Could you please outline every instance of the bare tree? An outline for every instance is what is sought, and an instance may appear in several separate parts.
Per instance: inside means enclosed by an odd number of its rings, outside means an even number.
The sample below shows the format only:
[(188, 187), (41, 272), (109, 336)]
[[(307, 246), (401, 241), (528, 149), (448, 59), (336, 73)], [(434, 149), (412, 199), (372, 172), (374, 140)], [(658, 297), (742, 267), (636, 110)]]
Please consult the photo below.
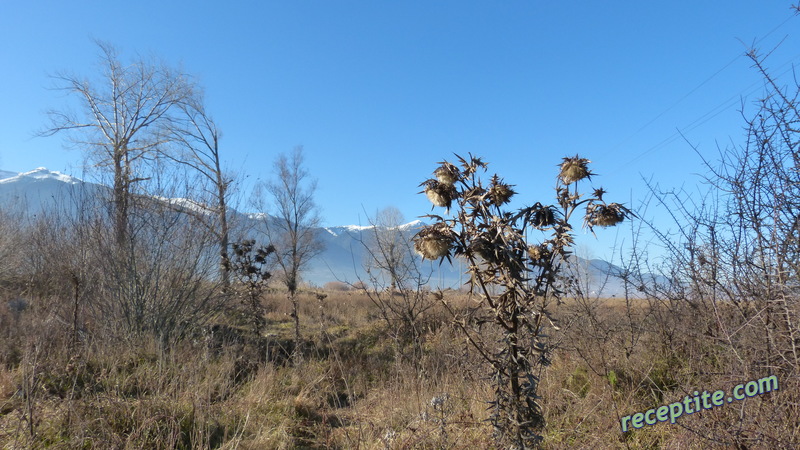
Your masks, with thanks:
[(322, 245), (317, 236), (315, 228), (320, 224), (319, 210), (314, 200), (316, 181), (311, 179), (303, 164), (304, 160), (303, 149), (298, 145), (289, 156), (282, 154), (276, 159), (274, 167), (276, 178), (269, 182), (258, 184), (254, 191), (254, 203), (262, 212), (266, 211), (267, 195), (274, 205), (274, 216), (264, 215), (264, 230), (271, 244), (275, 249), (275, 258), (280, 271), (278, 277), (287, 289), (287, 296), (292, 305), (292, 316), (295, 327), (295, 345), (293, 359), (298, 360), (301, 340), (298, 310), (297, 292), (301, 274), (309, 260), (321, 252)]
[(171, 135), (163, 130), (172, 126), (176, 107), (192, 97), (193, 83), (186, 75), (163, 64), (139, 58), (130, 64), (123, 63), (113, 45), (97, 41), (101, 54), (102, 73), (96, 82), (76, 75), (59, 74), (55, 76), (59, 89), (75, 97), (82, 109), (78, 114), (67, 110), (53, 110), (49, 112), (50, 126), (40, 133), (46, 137), (63, 131), (72, 132), (74, 143), (87, 151), (95, 166), (113, 173), (113, 205), (115, 240), (121, 247), (128, 238), (129, 210), (133, 190), (137, 183), (148, 178), (146, 166), (157, 157), (157, 150), (164, 145), (164, 139)]
[(387, 207), (378, 212), (371, 223), (373, 234), (370, 241), (366, 243), (368, 254), (367, 269), (378, 269), (387, 279), (390, 290), (400, 289), (409, 279), (418, 273), (414, 256), (413, 245), (400, 228), (404, 221), (402, 213), (395, 207)]
[[(200, 195), (205, 198), (210, 197), (213, 203), (211, 221), (204, 213), (195, 214), (217, 237), (219, 245), (221, 279), (225, 288), (230, 284), (230, 268), (228, 250), (230, 239), (228, 207), (229, 190), (233, 182), (233, 178), (225, 174), (222, 169), (220, 154), (220, 145), (221, 133), (216, 123), (206, 110), (201, 95), (197, 94), (194, 98), (178, 106), (184, 114), (176, 120), (175, 125), (167, 130), (170, 134), (169, 138), (177, 143), (178, 152), (165, 152), (164, 156), (179, 164), (187, 166), (200, 176), (202, 191)], [(191, 213), (191, 208), (184, 211)]]
[(424, 273), (420, 266), (420, 260), (415, 256), (414, 245), (408, 230), (402, 228), (404, 220), (401, 212), (396, 207), (387, 207), (376, 214), (375, 218), (370, 220), (372, 234), (361, 242), (366, 250), (366, 258), (364, 264), (367, 280), (360, 280), (356, 285), (378, 308), (395, 342), (397, 355), (405, 357), (405, 344), (411, 344), (412, 355), (411, 362), (415, 365), (421, 356), (425, 314), (436, 304), (435, 296), (426, 288), (431, 276), (431, 271)]

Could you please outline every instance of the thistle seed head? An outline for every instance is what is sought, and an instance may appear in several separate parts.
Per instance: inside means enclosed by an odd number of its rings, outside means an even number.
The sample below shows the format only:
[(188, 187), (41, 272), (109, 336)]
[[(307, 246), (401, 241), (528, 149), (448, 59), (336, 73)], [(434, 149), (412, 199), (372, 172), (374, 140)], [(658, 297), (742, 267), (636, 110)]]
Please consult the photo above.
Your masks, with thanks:
[(627, 216), (631, 214), (629, 210), (620, 204), (616, 203), (612, 203), (608, 204), (591, 204), (587, 206), (585, 220), (584, 218), (585, 223), (591, 227), (596, 226), (607, 227), (614, 226), (623, 221)]
[(451, 184), (446, 184), (434, 179), (430, 179), (423, 183), (424, 188), (424, 192), (433, 205), (447, 208), (449, 209), (457, 194), (455, 187)]
[(551, 252), (547, 244), (541, 244), (528, 246), (528, 254), (531, 260), (534, 265), (541, 265), (551, 257)]
[(500, 206), (509, 202), (512, 196), (516, 194), (516, 193), (509, 185), (501, 183), (491, 187), (489, 191), (489, 196), (493, 204)]
[(453, 185), (459, 179), (460, 173), (457, 167), (450, 163), (446, 162), (442, 162), (440, 167), (435, 170), (434, 173), (440, 183), (447, 185)]
[(426, 259), (434, 260), (442, 258), (448, 255), (453, 241), (450, 229), (444, 223), (440, 223), (432, 226), (426, 227), (419, 231), (414, 237), (414, 248), (417, 253)]
[(446, 256), (449, 252), (449, 241), (442, 239), (438, 239), (430, 236), (416, 241), (415, 244), (415, 249), (424, 259), (436, 260)]
[(586, 178), (590, 178), (593, 174), (588, 170), (588, 165), (591, 161), (585, 158), (580, 158), (577, 154), (572, 158), (567, 157), (563, 158), (563, 161), (560, 166), (561, 170), (559, 176), (564, 184), (569, 184)]

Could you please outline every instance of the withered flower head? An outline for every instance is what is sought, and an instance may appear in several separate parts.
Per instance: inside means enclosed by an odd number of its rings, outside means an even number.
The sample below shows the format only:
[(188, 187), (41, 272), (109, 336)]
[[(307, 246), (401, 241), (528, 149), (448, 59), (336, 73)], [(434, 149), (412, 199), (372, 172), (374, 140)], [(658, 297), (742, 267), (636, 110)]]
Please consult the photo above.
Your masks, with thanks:
[(426, 227), (419, 231), (413, 238), (415, 251), (424, 258), (434, 260), (442, 258), (448, 255), (453, 242), (452, 231), (443, 223), (439, 223), (434, 225)]
[(560, 166), (561, 170), (559, 176), (564, 183), (565, 184), (569, 184), (586, 178), (590, 178), (593, 174), (588, 170), (588, 165), (591, 161), (585, 158), (581, 158), (577, 155), (570, 158), (567, 157), (563, 158), (563, 161)]
[(499, 206), (509, 202), (512, 196), (517, 193), (510, 187), (512, 186), (505, 183), (496, 175), (491, 178), (491, 186), (489, 190), (489, 198), (494, 205)]
[(460, 161), (463, 169), (464, 176), (469, 176), (477, 172), (478, 169), (486, 169), (488, 163), (484, 163), (481, 158), (475, 157), (470, 154), (469, 157), (469, 161), (457, 155), (456, 155)]
[(623, 221), (627, 216), (631, 214), (630, 210), (617, 203), (612, 203), (608, 204), (591, 204), (587, 206), (584, 222), (591, 228), (593, 226), (598, 226), (607, 227), (614, 226)]
[(544, 206), (540, 203), (537, 202), (531, 209), (529, 215), (529, 222), (535, 227), (540, 228), (544, 228), (552, 226), (556, 223), (555, 216), (554, 207), (550, 206)]
[(595, 189), (593, 195), (596, 198), (601, 201), (604, 194), (608, 192), (606, 191), (601, 187), (602, 188)]
[(551, 256), (551, 251), (549, 247), (546, 243), (536, 245), (532, 245), (528, 247), (528, 254), (531, 260), (534, 265), (541, 265), (545, 263)]
[(460, 175), (458, 168), (454, 165), (450, 163), (446, 162), (442, 162), (440, 167), (435, 170), (434, 174), (437, 178), (439, 182), (448, 185), (453, 185), (458, 179)]
[(492, 203), (498, 206), (502, 205), (509, 202), (511, 198), (516, 192), (511, 189), (509, 185), (501, 184), (502, 185), (493, 186), (490, 190), (490, 198), (492, 199)]
[(424, 188), (424, 192), (429, 200), (436, 206), (443, 207), (449, 209), (457, 194), (455, 187), (451, 184), (446, 184), (434, 179), (430, 179), (423, 183)]

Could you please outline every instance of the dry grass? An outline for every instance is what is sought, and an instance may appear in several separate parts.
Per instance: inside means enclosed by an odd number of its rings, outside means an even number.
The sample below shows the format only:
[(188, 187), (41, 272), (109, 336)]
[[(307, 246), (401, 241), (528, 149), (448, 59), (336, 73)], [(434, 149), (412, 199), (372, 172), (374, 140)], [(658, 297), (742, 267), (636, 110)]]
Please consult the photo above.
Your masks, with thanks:
[[(430, 323), (439, 323), (423, 336), (424, 354), (418, 362), (397, 358), (398, 349), (368, 299), (357, 293), (331, 292), (322, 303), (311, 293), (300, 296), (303, 333), (310, 345), (299, 367), (265, 360), (256, 341), (229, 342), (220, 346), (207, 336), (196, 335), (167, 352), (146, 336), (113, 343), (96, 337), (70, 347), (68, 326), (54, 319), (43, 306), (25, 310), (18, 322), (5, 312), (0, 317), (0, 442), (3, 448), (375, 448), (492, 448), (486, 401), (492, 397), (485, 368), (450, 326), (440, 307), (430, 313)], [(546, 421), (544, 448), (722, 448), (791, 448), (800, 444), (798, 403), (800, 387), (795, 373), (780, 373), (781, 391), (680, 418), (678, 424), (663, 423), (622, 434), (618, 418), (681, 399), (694, 390), (730, 389), (743, 380), (731, 356), (732, 349), (710, 339), (702, 339), (705, 320), (686, 311), (673, 325), (665, 324), (657, 303), (613, 299), (597, 302), (570, 300), (555, 309), (563, 327), (552, 365), (543, 372), (540, 389)], [(282, 293), (273, 291), (265, 301), (274, 306), (267, 318), (266, 339), (281, 342), (291, 338), (291, 320)], [(449, 293), (451, 305), (466, 306), (469, 301), (463, 294)], [(671, 343), (664, 337), (671, 325), (675, 328)]]

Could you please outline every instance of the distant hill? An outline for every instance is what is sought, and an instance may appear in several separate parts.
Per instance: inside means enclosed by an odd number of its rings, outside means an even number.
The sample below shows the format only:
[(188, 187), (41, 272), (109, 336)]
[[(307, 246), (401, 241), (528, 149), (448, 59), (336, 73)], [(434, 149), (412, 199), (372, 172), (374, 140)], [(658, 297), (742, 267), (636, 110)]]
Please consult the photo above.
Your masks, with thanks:
[(93, 195), (102, 190), (108, 190), (107, 187), (85, 182), (77, 178), (40, 167), (29, 172), (17, 173), (0, 170), (0, 205), (3, 209), (12, 213), (23, 213), (31, 215), (37, 215), (44, 211), (53, 212), (74, 212), (88, 195)]
[[(108, 195), (111, 188), (42, 168), (38, 168), (29, 172), (19, 173), (0, 170), (0, 209), (33, 216), (44, 212), (73, 214), (85, 199), (94, 198), (99, 194)], [(374, 228), (369, 226), (345, 225), (319, 228), (315, 231), (325, 246), (324, 251), (310, 263), (304, 275), (305, 281), (320, 286), (331, 281), (341, 281), (352, 283), (368, 279), (364, 266), (368, 256), (364, 243), (369, 241), (374, 234)], [(592, 295), (605, 296), (620, 296), (624, 294), (623, 283), (613, 275), (621, 273), (619, 268), (605, 261), (576, 259), (575, 263), (589, 284), (585, 286)], [(443, 264), (419, 259), (418, 264), (425, 274), (430, 274), (430, 286), (438, 288), (457, 288), (467, 281), (462, 262), (454, 258), (452, 266), (446, 260)], [(238, 234), (257, 239), (263, 239), (258, 230), (269, 217), (262, 214), (250, 214), (231, 211)], [(173, 199), (157, 197), (153, 199), (196, 210), (204, 208), (188, 199)], [(397, 228), (409, 239), (423, 224), (419, 219)]]

